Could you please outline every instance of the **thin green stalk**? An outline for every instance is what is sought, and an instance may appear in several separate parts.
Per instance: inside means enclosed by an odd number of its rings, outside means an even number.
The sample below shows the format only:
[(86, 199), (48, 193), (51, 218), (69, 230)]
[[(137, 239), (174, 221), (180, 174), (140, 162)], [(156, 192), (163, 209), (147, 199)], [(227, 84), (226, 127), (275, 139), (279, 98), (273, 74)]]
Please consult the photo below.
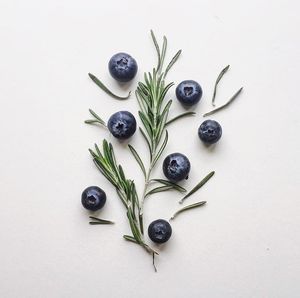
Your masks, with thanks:
[(184, 207), (180, 209), (176, 212), (175, 211), (174, 215), (169, 219), (172, 220), (179, 214), (188, 210), (203, 206), (204, 205), (206, 204), (206, 201), (200, 201), (202, 202), (198, 202)]
[(213, 114), (225, 108), (231, 104), (239, 95), (242, 92), (243, 88), (242, 86), (228, 101), (228, 102), (221, 106), (209, 112), (204, 114), (203, 117), (205, 117)]
[(188, 116), (192, 116), (196, 114), (195, 112), (186, 112), (184, 113), (183, 113), (167, 121), (166, 124), (167, 125), (171, 124), (171, 123), (176, 121), (180, 119)]
[(203, 186), (208, 182), (215, 173), (213, 170), (212, 172), (211, 172), (200, 181), (194, 188), (179, 201), (179, 202), (181, 205), (184, 201), (185, 200), (200, 189)]
[(123, 97), (124, 96), (119, 96), (115, 94), (106, 87), (97, 77), (90, 73), (88, 73), (89, 76), (98, 87), (99, 87), (106, 93), (112, 97), (119, 100), (124, 100), (129, 98), (131, 94), (131, 91), (129, 92), (127, 96)]
[(104, 120), (101, 119), (100, 116), (99, 116), (91, 109), (89, 109), (90, 114), (95, 118), (93, 119), (91, 119), (85, 120), (86, 125), (87, 124), (96, 124), (96, 123), (104, 126), (107, 127), (107, 126)]
[(217, 91), (217, 87), (220, 81), (224, 75), (229, 69), (230, 65), (227, 65), (220, 73), (217, 78), (214, 86), (214, 90), (212, 100), (212, 105), (215, 106), (215, 100)]
[(96, 217), (90, 216), (89, 218), (95, 221), (91, 221), (88, 223), (92, 225), (107, 224), (113, 224), (115, 223), (109, 220), (101, 219)]

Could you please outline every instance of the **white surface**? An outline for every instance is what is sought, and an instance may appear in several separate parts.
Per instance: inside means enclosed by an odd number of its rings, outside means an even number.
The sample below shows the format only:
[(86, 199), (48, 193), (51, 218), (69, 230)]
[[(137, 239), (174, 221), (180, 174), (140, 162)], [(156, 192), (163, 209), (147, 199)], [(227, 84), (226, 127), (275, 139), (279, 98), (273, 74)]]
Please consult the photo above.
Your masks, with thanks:
[[(257, 1), (190, 1), (33, 1), (0, 0), (0, 86), (1, 94), (0, 127), (1, 150), (0, 161), (0, 241), (0, 298), (19, 297), (174, 297), (300, 297), (299, 177), (299, 115), (300, 111), (299, 98), (299, 2), (291, 0)], [(88, 108), (92, 108), (107, 119), (111, 113), (123, 109), (132, 110), (137, 117), (137, 104), (134, 97), (123, 103), (108, 97), (89, 80), (87, 73), (91, 72), (97, 75), (118, 93), (123, 92), (107, 73), (107, 62), (111, 55), (119, 51), (131, 53), (139, 63), (138, 79), (156, 64), (156, 55), (148, 32), (152, 27), (160, 39), (165, 33), (169, 41), (168, 59), (179, 49), (183, 48), (183, 55), (168, 77), (177, 83), (184, 79), (195, 79), (203, 85), (204, 95), (196, 110), (197, 116), (173, 125), (170, 129), (170, 141), (165, 154), (179, 150), (189, 156), (192, 163), (190, 178), (185, 186), (190, 188), (212, 169), (216, 170), (216, 176), (196, 195), (189, 199), (189, 203), (204, 199), (208, 201), (207, 207), (182, 215), (173, 222), (173, 239), (163, 248), (157, 261), (158, 273), (154, 274), (150, 259), (142, 249), (124, 241), (121, 236), (129, 231), (123, 208), (112, 188), (94, 167), (86, 149), (105, 137), (112, 141), (127, 173), (141, 185), (142, 179), (138, 167), (129, 152), (102, 129), (82, 124), (88, 116)], [(197, 138), (197, 128), (202, 120), (202, 114), (209, 110), (213, 83), (220, 69), (229, 63), (232, 67), (220, 85), (217, 102), (221, 104), (241, 86), (245, 87), (243, 94), (229, 109), (212, 117), (222, 123), (224, 135), (219, 144), (212, 149), (205, 148)], [(99, 216), (117, 221), (115, 226), (88, 226), (88, 215), (80, 205), (80, 194), (85, 187), (94, 184), (104, 187), (109, 200)], [(177, 192), (153, 196), (146, 204), (145, 225), (157, 218), (168, 218), (179, 206)], [(145, 157), (146, 147), (138, 132), (131, 141)], [(183, 108), (175, 101), (172, 113), (182, 112)], [(168, 96), (174, 99), (174, 88)], [(158, 166), (156, 176), (162, 175)], [(135, 82), (127, 88), (134, 89)]]

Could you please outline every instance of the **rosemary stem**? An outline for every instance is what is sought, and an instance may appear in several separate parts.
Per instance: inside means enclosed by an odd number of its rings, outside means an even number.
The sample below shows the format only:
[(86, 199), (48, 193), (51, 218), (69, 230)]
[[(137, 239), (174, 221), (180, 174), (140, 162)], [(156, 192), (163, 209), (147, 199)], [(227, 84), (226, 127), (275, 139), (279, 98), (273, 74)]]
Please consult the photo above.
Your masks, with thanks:
[[(150, 163), (145, 179), (145, 181), (143, 193), (141, 198), (139, 214), (140, 224), (140, 228), (143, 235), (143, 221), (144, 207), (144, 203), (148, 189), (150, 182), (151, 174), (154, 164), (154, 159), (156, 155), (157, 148), (156, 144), (152, 144), (154, 145), (153, 148), (155, 150), (152, 150), (150, 158)], [(157, 116), (155, 112), (154, 115), (155, 121)], [(157, 122), (153, 122), (155, 123)]]
[(139, 213), (139, 220), (140, 228), (143, 235), (144, 228), (143, 230), (143, 221), (144, 205), (144, 201), (146, 197), (146, 195), (150, 181), (150, 179), (152, 168), (152, 162), (148, 170), (145, 180), (144, 188), (143, 193), (141, 199)]

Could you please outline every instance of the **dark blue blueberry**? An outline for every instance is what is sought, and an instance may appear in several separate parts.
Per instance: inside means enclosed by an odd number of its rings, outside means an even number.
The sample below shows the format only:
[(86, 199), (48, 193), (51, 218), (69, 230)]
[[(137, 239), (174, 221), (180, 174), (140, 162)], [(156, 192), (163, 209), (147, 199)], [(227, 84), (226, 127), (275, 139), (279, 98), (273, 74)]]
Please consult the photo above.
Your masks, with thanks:
[(205, 120), (200, 126), (198, 130), (198, 134), (200, 139), (205, 143), (208, 144), (212, 144), (218, 142), (222, 135), (222, 128), (220, 124), (216, 121), (212, 120)]
[(109, 118), (108, 123), (108, 128), (112, 135), (117, 138), (122, 140), (127, 139), (133, 135), (135, 133), (136, 129), (136, 120), (135, 118), (130, 112), (126, 111), (120, 111), (116, 113), (115, 113)]
[(163, 163), (163, 172), (167, 179), (173, 182), (178, 182), (184, 179), (188, 179), (188, 173), (189, 175), (191, 165), (187, 157), (184, 155), (180, 153), (175, 153), (168, 155), (165, 159)]
[(100, 188), (96, 186), (90, 186), (83, 191), (81, 198), (81, 200), (83, 207), (87, 209), (92, 211), (96, 211), (100, 209), (105, 205), (106, 199), (106, 195), (104, 191)]
[(194, 105), (199, 102), (202, 96), (202, 89), (200, 85), (195, 81), (191, 80), (186, 80), (184, 81), (183, 81), (177, 86), (176, 91), (176, 96), (177, 98), (183, 105), (190, 106)]
[(170, 223), (162, 219), (159, 219), (154, 221), (149, 225), (148, 229), (148, 233), (149, 237), (153, 242), (158, 243), (163, 243), (167, 242), (170, 238), (172, 234), (172, 229)]
[(134, 78), (137, 72), (138, 68), (136, 60), (128, 54), (124, 53), (118, 53), (113, 56), (112, 57), (109, 62), (109, 71), (112, 77), (118, 81), (121, 82), (128, 82)]

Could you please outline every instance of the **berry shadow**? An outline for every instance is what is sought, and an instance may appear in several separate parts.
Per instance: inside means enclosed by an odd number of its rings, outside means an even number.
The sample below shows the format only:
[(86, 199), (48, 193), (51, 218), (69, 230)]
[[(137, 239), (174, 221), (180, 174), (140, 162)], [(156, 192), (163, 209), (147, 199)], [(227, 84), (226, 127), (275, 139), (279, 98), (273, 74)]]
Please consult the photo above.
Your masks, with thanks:
[(181, 103), (178, 102), (178, 105), (179, 103), (181, 107), (186, 111), (195, 112), (197, 110), (200, 103), (199, 104), (191, 105), (185, 105)]
[(127, 92), (131, 91), (132, 94), (134, 92), (133, 87), (135, 90), (135, 86), (136, 84), (133, 80), (129, 82), (120, 82), (116, 81), (116, 83), (117, 87), (123, 91), (123, 92)]
[(149, 238), (151, 245), (151, 247), (156, 251), (159, 253), (163, 252), (168, 249), (169, 246), (172, 245), (171, 240), (172, 242), (173, 233), (171, 237), (167, 242), (163, 243), (160, 244), (152, 242)]
[(205, 148), (203, 149), (211, 153), (215, 152), (219, 149), (217, 149), (218, 145), (217, 143), (213, 144), (206, 144), (200, 141), (199, 141), (201, 148)]

